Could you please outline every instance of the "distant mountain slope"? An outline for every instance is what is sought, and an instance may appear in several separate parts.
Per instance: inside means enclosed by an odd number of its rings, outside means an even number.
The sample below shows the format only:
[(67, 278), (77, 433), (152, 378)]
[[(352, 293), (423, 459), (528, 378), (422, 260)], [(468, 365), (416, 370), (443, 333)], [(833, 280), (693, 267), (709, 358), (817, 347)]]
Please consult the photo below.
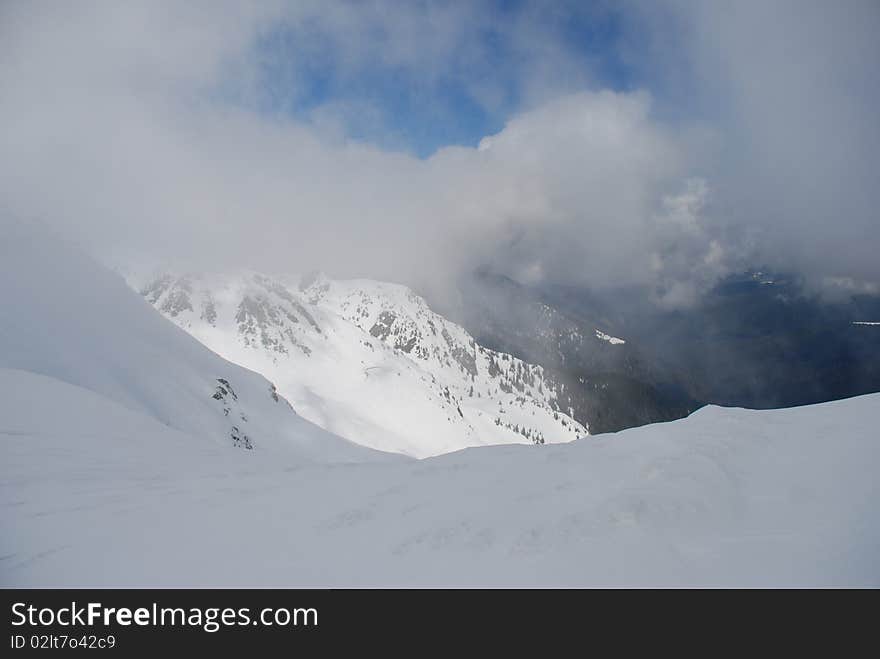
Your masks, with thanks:
[[(271, 383), (259, 375), (222, 359), (160, 316), (127, 287), (123, 279), (100, 266), (74, 248), (19, 222), (3, 223), (0, 250), (0, 367), (35, 373), (80, 387), (189, 436), (212, 440), (223, 446), (291, 452), (305, 460), (368, 459), (380, 456), (326, 432), (299, 417)], [(51, 400), (44, 401), (46, 415), (60, 414)], [(72, 418), (69, 431), (72, 436), (82, 431)]]
[(568, 441), (589, 433), (586, 427), (571, 418), (571, 411), (563, 405), (565, 385), (548, 377), (543, 368), (480, 346), (465, 330), (430, 310), (424, 300), (405, 287), (369, 280), (333, 281), (321, 275), (272, 277), (252, 271), (229, 274), (181, 275), (163, 274), (132, 283), (157, 310), (222, 356), (268, 376), (304, 417), (339, 435), (370, 447), (422, 457), (477, 445), (505, 443), (552, 443)]
[[(636, 341), (613, 311), (600, 306), (581, 308), (575, 304), (565, 305), (544, 291), (533, 289), (486, 270), (479, 270), (459, 281), (457, 301), (442, 310), (459, 322), (484, 345), (543, 366), (550, 378), (565, 385), (559, 403), (578, 421), (589, 426), (592, 434), (615, 431), (634, 426), (684, 417), (702, 404), (687, 392), (674, 368), (659, 361), (641, 348), (641, 333)], [(583, 300), (583, 291), (575, 291), (576, 300)]]
[[(650, 290), (639, 288), (595, 290), (586, 287), (554, 285), (526, 286), (482, 269), (460, 282), (458, 303), (442, 311), (469, 330), (482, 344), (544, 366), (550, 376), (568, 385), (560, 404), (572, 410), (574, 418), (588, 424), (593, 434), (683, 417), (706, 403), (764, 409), (816, 403), (880, 391), (880, 295), (864, 293), (825, 298), (794, 277), (751, 270), (729, 275), (684, 308), (665, 308), (657, 304)], [(601, 334), (625, 339), (623, 344), (601, 340)]]
[(663, 309), (652, 303), (646, 291), (613, 291), (602, 294), (572, 287), (548, 288), (540, 292), (542, 299), (569, 314), (588, 316), (605, 315), (614, 318), (614, 326), (638, 346), (642, 354), (651, 359), (657, 371), (678, 382), (691, 397), (708, 403), (756, 408), (773, 408), (815, 403), (880, 391), (880, 334), (875, 326), (853, 324), (880, 319), (880, 295), (863, 293), (847, 295), (839, 290), (836, 296), (819, 295), (796, 277), (757, 271), (747, 271), (729, 275), (685, 308)]

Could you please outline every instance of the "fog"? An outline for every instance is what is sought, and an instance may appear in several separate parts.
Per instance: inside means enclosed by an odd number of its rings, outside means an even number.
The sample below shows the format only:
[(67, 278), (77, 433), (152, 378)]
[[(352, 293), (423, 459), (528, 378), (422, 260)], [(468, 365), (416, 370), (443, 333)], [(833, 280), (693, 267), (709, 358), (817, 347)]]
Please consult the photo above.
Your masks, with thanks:
[[(871, 1), (724, 4), (676, 2), (582, 9), (560, 5), (555, 15), (527, 3), (500, 22), (485, 6), (382, 3), (263, 3), (245, 10), (240, 3), (4, 3), (0, 11), (0, 209), (2, 216), (44, 222), (109, 262), (156, 259), (195, 269), (246, 266), (268, 271), (325, 270), (335, 276), (367, 276), (441, 290), (462, 273), (484, 264), (525, 283), (555, 282), (596, 287), (647, 286), (664, 305), (686, 305), (728, 270), (754, 265), (795, 270), (809, 278), (868, 286), (880, 281), (878, 90), (880, 8)], [(381, 111), (348, 98), (321, 104), (305, 113), (291, 110), (308, 92), (301, 63), (325, 69), (343, 86), (375, 70), (394, 70), (431, 103), (434, 88), (451, 78), (481, 107), (502, 118), (500, 130), (470, 143), (443, 147), (424, 157), (408, 146)], [(609, 49), (634, 72), (626, 84), (609, 85), (596, 62), (556, 38), (560, 25), (574, 13), (615, 14), (623, 27)], [(507, 44), (504, 69), (483, 42), (487, 31)], [(285, 34), (284, 47), (266, 49), (267, 38)], [(449, 120), (450, 109), (437, 105), (437, 124)]]

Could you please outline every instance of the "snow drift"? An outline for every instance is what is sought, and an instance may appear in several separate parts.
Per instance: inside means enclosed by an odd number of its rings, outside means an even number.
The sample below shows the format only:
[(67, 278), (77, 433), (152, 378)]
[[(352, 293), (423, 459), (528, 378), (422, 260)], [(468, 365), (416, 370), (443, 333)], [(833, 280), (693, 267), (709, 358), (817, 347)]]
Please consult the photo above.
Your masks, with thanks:
[[(212, 443), (183, 442), (176, 432), (84, 390), (39, 375), (0, 370), (2, 512), (0, 516), (0, 584), (7, 586), (365, 586), (415, 585), (806, 586), (880, 585), (878, 495), (880, 395), (774, 412), (707, 407), (686, 419), (558, 445), (481, 447), (415, 462), (307, 466), (268, 452), (231, 450)], [(67, 401), (64, 420), (76, 420), (79, 432), (73, 436), (31, 404), (35, 398)]]
[[(11, 222), (3, 225), (0, 259), (0, 368), (23, 370), (51, 377), (89, 390), (184, 433), (243, 448), (270, 448), (295, 452), (305, 460), (366, 459), (380, 456), (324, 431), (301, 419), (265, 378), (221, 358), (164, 319), (128, 289), (122, 278), (114, 275), (71, 246), (23, 224)], [(69, 418), (67, 432), (78, 433), (76, 416)], [(56, 414), (51, 400), (45, 400), (47, 414)]]

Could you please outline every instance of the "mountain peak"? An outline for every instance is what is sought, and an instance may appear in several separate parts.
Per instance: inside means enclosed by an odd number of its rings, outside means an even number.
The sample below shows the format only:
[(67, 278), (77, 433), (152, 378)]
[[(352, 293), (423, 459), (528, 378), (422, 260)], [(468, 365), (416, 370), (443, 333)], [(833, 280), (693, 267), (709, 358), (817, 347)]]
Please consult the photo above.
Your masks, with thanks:
[(365, 279), (334, 280), (319, 272), (306, 275), (273, 276), (243, 271), (229, 274), (172, 276), (164, 273), (142, 288), (140, 293), (161, 313), (221, 355), (266, 375), (306, 418), (350, 440), (376, 448), (406, 453), (419, 457), (481, 444), (561, 442), (588, 434), (587, 428), (571, 418), (571, 410), (560, 409), (557, 384), (541, 368), (479, 345), (464, 329), (431, 310), (425, 300), (404, 285)]

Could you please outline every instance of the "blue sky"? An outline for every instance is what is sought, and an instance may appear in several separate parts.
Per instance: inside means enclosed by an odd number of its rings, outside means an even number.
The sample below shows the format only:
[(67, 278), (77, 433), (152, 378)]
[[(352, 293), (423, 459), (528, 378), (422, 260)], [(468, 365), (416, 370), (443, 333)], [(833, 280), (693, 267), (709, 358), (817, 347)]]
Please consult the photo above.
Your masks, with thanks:
[[(545, 98), (535, 98), (530, 88), (545, 78), (547, 86), (540, 96), (599, 88), (629, 92), (637, 82), (634, 70), (620, 53), (625, 17), (604, 2), (537, 5), (533, 2), (474, 2), (475, 9), (457, 17), (455, 40), (439, 45), (441, 52), (423, 59), (418, 55), (405, 61), (389, 60), (380, 53), (393, 39), (417, 38), (420, 30), (431, 31), (431, 24), (416, 25), (410, 20), (399, 29), (402, 36), (388, 33), (388, 21), (374, 27), (369, 21), (354, 32), (340, 32), (337, 26), (312, 23), (294, 28), (283, 24), (265, 33), (256, 46), (260, 77), (258, 106), (264, 113), (286, 115), (313, 122), (331, 115), (346, 139), (373, 143), (385, 149), (405, 151), (424, 158), (446, 145), (476, 145), (483, 136), (499, 132), (513, 114)], [(354, 63), (342, 60), (350, 44), (340, 44), (340, 38), (355, 41), (359, 57)], [(482, 92), (486, 86), (491, 88), (488, 98)]]

